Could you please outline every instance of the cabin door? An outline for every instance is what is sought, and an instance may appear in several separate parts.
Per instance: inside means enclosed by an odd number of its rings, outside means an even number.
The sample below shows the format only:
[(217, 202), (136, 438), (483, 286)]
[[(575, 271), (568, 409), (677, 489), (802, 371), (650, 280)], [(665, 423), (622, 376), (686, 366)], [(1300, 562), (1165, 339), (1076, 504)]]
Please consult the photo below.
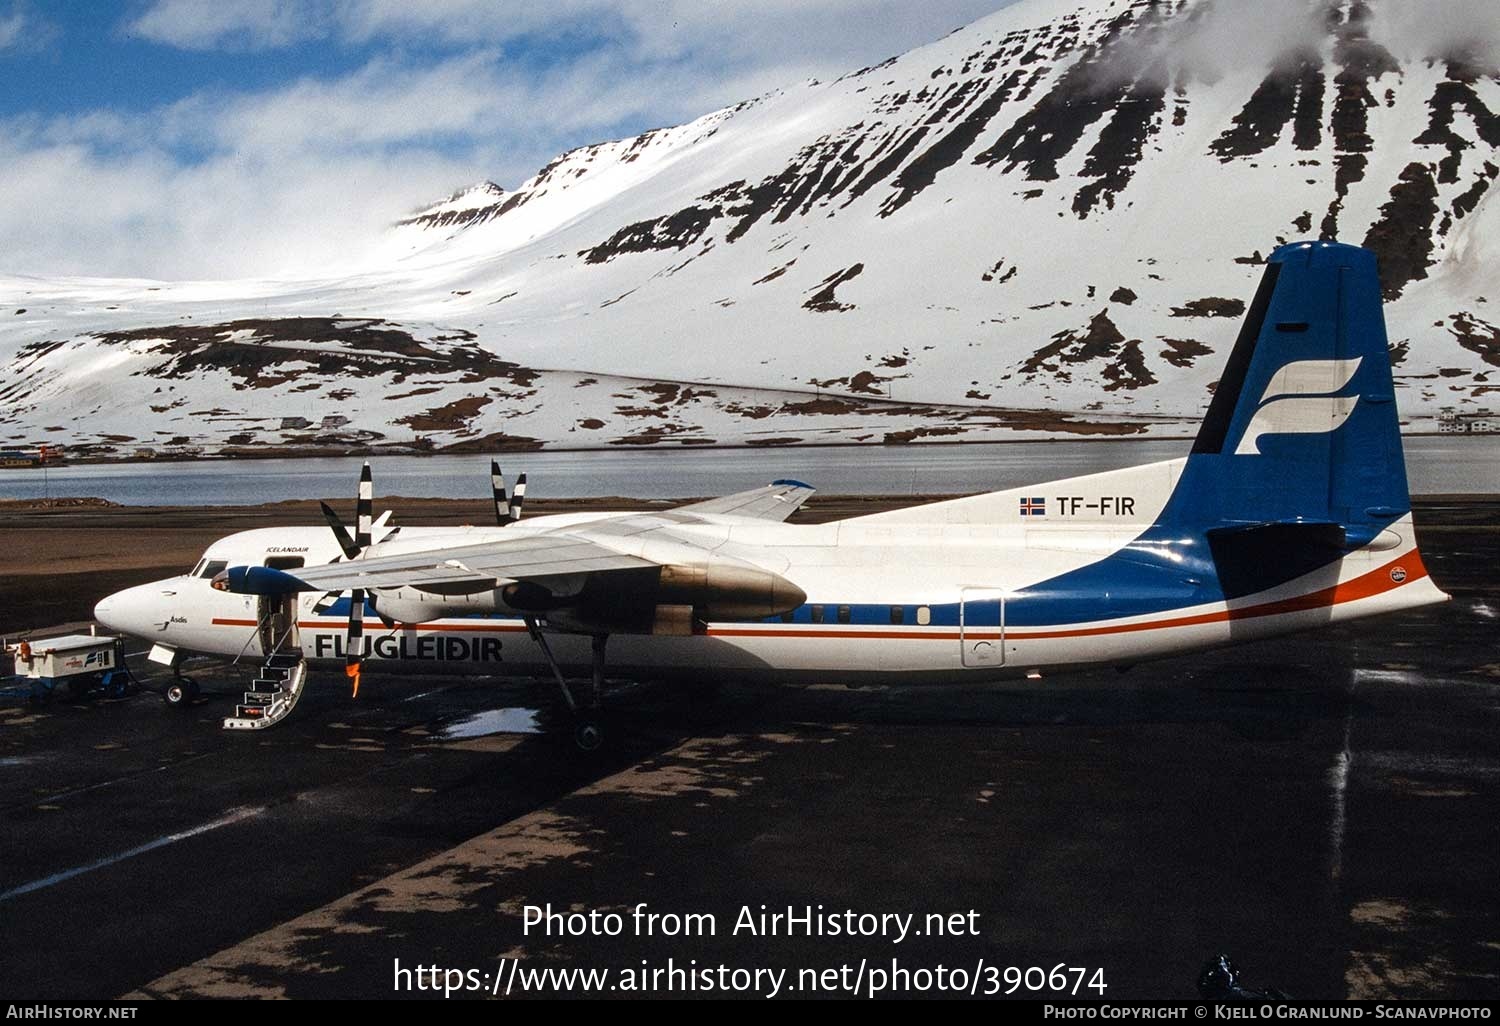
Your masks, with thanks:
[[(257, 618), (262, 653), (267, 656), (277, 652), (300, 655), (301, 649), (298, 625), (298, 594), (293, 594), (259, 596), (257, 607)], [(264, 565), (278, 570), (292, 570), (300, 568), (306, 564), (304, 558), (299, 556), (273, 556), (266, 559)]]
[(960, 638), (962, 650), (962, 665), (967, 667), (1003, 666), (1005, 659), (1004, 632), (1004, 593), (998, 589), (966, 588), (961, 592), (960, 617)]
[(300, 637), (297, 618), (297, 594), (292, 594), (259, 596), (257, 607), (257, 617), (262, 654), (268, 656), (276, 652), (296, 655), (301, 653)]

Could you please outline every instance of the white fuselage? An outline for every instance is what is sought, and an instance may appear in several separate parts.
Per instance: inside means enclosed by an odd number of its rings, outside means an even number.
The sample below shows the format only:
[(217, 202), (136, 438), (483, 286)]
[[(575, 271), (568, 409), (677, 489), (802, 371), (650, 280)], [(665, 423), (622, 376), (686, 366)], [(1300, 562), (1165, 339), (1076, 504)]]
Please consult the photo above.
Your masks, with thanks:
[[(700, 624), (691, 636), (612, 634), (608, 654), (610, 673), (624, 676), (859, 681), (881, 678), (910, 682), (1003, 678), (1092, 664), (1125, 665), (1174, 653), (1250, 640), (1443, 600), (1419, 560), (1409, 515), (1366, 546), (1303, 576), (1255, 594), (1128, 615), (1110, 615), (1110, 596), (1086, 595), (1088, 614), (1038, 619), (1031, 588), (1120, 552), (1158, 516), (1182, 468), (1180, 460), (1010, 492), (1002, 492), (819, 525), (800, 525), (709, 516), (696, 523), (668, 523), (609, 543), (619, 550), (666, 564), (710, 552), (778, 573), (806, 592), (806, 605), (782, 618)], [(265, 528), (229, 536), (209, 547), (197, 576), (186, 575), (116, 593), (97, 607), (101, 623), (177, 650), (259, 659), (269, 646), (299, 648), (313, 665), (343, 663), (347, 612), (318, 612), (318, 594), (293, 595), (296, 629), (273, 638), (264, 627), (270, 599), (211, 590), (209, 580), (219, 568), (301, 558), (308, 567), (329, 563), (341, 554), (327, 528)], [(366, 619), (367, 668), (503, 676), (546, 672), (546, 662), (518, 613), (475, 612), (409, 624)], [(402, 528), (396, 537), (373, 546), (370, 555), (451, 547), (566, 528), (579, 533), (625, 513), (537, 517), (503, 528)], [(560, 663), (579, 672), (590, 666), (589, 637), (552, 632), (548, 635)], [(1051, 516), (1022, 513), (1030, 493), (1045, 497)]]

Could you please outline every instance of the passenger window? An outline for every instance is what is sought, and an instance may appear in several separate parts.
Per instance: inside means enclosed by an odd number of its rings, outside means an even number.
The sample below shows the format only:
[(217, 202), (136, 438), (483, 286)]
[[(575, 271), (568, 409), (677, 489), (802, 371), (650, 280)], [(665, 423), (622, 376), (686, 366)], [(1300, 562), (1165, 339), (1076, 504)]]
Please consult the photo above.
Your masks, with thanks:
[(916, 620), (919, 625), (925, 626), (930, 624), (931, 616), (930, 608), (926, 606), (921, 606), (917, 608), (916, 616)]
[(900, 606), (890, 606), (890, 623), (894, 625), (900, 625), (904, 623), (904, 607)]
[(840, 605), (837, 609), (837, 619), (840, 624), (849, 624), (851, 621), (851, 608), (847, 605)]
[(264, 565), (267, 567), (280, 570), (285, 570), (301, 568), (305, 565), (305, 557), (295, 556), (273, 556), (265, 558)]
[(811, 608), (811, 622), (816, 623), (824, 623), (824, 607), (821, 605), (813, 605)]
[(211, 579), (226, 569), (228, 564), (226, 560), (206, 560), (204, 565), (198, 576), (204, 578)]

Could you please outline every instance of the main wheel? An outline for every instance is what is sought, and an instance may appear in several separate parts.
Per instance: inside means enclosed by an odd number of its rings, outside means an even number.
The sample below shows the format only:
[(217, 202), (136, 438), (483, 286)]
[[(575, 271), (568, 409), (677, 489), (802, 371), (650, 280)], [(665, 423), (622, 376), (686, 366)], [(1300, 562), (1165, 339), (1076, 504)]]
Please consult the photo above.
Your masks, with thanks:
[(604, 743), (604, 732), (598, 719), (592, 716), (582, 716), (575, 725), (574, 736), (575, 743), (579, 749), (585, 752), (596, 752)]

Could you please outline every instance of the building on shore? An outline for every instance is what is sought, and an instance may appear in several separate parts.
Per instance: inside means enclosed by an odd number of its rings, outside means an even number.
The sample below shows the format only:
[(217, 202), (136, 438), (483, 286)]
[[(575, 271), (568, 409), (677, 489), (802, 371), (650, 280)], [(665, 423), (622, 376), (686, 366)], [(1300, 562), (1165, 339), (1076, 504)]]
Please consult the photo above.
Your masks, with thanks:
[(1445, 408), (1440, 411), (1437, 419), (1440, 432), (1455, 434), (1485, 434), (1500, 433), (1500, 418), (1492, 410), (1484, 409), (1468, 412), (1461, 412), (1451, 408)]
[(37, 467), (61, 463), (63, 455), (62, 447), (45, 443), (32, 448), (0, 449), (0, 468)]

